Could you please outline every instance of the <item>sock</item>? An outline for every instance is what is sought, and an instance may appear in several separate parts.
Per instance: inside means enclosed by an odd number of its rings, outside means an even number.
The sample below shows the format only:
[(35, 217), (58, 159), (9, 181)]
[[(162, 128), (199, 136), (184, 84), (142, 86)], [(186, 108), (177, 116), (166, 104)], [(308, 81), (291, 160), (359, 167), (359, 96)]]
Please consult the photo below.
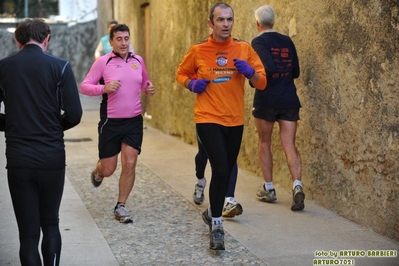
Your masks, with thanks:
[(94, 178), (97, 182), (101, 182), (102, 181), (104, 177), (99, 174), (97, 169), (95, 170), (95, 174)]
[(204, 176), (202, 179), (197, 179), (197, 184), (200, 186), (205, 187), (206, 183), (206, 180)]
[(222, 229), (223, 231), (223, 222), (222, 217), (212, 217), (212, 231), (216, 229)]
[(234, 197), (226, 197), (226, 201), (227, 203), (236, 204), (236, 201)]
[(118, 201), (115, 207), (115, 209), (119, 206), (125, 206), (125, 203), (119, 202)]
[(295, 180), (293, 183), (293, 190), (297, 185), (298, 187), (298, 185), (302, 187), (302, 185), (301, 180)]
[(273, 189), (273, 182), (265, 182), (265, 185), (264, 186), (266, 191)]

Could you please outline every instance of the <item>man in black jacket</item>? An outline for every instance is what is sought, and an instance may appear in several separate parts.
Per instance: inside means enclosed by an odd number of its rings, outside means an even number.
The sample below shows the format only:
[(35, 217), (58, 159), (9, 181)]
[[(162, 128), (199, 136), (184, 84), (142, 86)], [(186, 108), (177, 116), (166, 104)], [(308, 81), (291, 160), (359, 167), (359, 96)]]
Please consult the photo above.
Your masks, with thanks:
[(63, 136), (64, 131), (77, 125), (81, 121), (82, 110), (76, 82), (70, 65), (68, 61), (55, 57), (45, 52), (51, 37), (50, 27), (41, 19), (27, 19), (19, 24), (15, 32), (15, 39), (20, 51), (10, 57), (0, 60), (0, 102), (4, 102), (5, 110), (0, 119), (0, 130), (5, 132), (6, 143), (7, 173), (9, 187), (20, 236), (20, 246), (19, 257), (22, 265), (42, 265), (38, 249), (41, 230), (43, 235), (41, 247), (44, 265), (59, 265), (61, 248), (61, 237), (59, 229), (59, 210), (64, 187), (65, 171), (65, 148)]
[(300, 154), (295, 144), (295, 140), (297, 129), (297, 122), (300, 118), (299, 113), (301, 106), (294, 81), (300, 74), (300, 70), (299, 61), (295, 45), (290, 37), (277, 32), (273, 28), (275, 21), (275, 14), (273, 8), (268, 5), (264, 5), (255, 10), (255, 17), (257, 24), (259, 35), (252, 40), (251, 44), (261, 59), (267, 74), (268, 83), (264, 90), (256, 90), (253, 103), (253, 115), (259, 139), (259, 160), (265, 183), (260, 186), (255, 196), (260, 200), (267, 202), (273, 202), (277, 200), (276, 192), (273, 186), (273, 158), (271, 149), (272, 135), (275, 121), (279, 124), (280, 136), (283, 150), (285, 154), (293, 182), (293, 190), (292, 194), (293, 198), (291, 208), (292, 211), (300, 211), (304, 209), (304, 203), (305, 195), (303, 191), (301, 174), (302, 166)]

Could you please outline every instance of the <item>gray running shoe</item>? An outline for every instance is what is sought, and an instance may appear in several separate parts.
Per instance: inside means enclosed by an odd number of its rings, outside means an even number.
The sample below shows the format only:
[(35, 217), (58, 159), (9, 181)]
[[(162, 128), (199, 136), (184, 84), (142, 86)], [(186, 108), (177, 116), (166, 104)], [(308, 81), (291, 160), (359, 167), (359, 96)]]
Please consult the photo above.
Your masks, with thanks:
[(103, 180), (103, 179), (100, 178), (97, 173), (97, 169), (96, 169), (92, 171), (91, 176), (91, 183), (92, 183), (94, 187), (99, 187), (101, 184)]
[(202, 218), (205, 223), (209, 226), (209, 231), (213, 230), (212, 229), (212, 219), (213, 218), (209, 217), (208, 210), (207, 208), (202, 214)]
[(203, 203), (205, 196), (204, 198), (204, 193), (205, 185), (203, 186), (201, 186), (197, 184), (195, 186), (195, 190), (193, 196), (194, 203), (197, 205), (201, 205)]
[(301, 186), (297, 185), (293, 190), (293, 200), (291, 208), (292, 211), (299, 211), (304, 209), (304, 203), (305, 195)]
[(273, 202), (277, 200), (275, 189), (267, 190), (266, 191), (263, 184), (262, 184), (256, 194), (257, 199), (262, 201), (269, 202)]
[(224, 241), (224, 233), (223, 228), (224, 227), (220, 226), (219, 227), (211, 232), (210, 237), (210, 249), (213, 250), (225, 250)]
[(119, 221), (121, 223), (132, 223), (133, 221), (130, 215), (129, 215), (125, 206), (118, 203), (114, 210), (115, 219)]
[(241, 205), (242, 204), (237, 203), (233, 203), (227, 202), (224, 208), (223, 207), (222, 217), (228, 218), (232, 218), (236, 216), (240, 215), (243, 213), (243, 209)]

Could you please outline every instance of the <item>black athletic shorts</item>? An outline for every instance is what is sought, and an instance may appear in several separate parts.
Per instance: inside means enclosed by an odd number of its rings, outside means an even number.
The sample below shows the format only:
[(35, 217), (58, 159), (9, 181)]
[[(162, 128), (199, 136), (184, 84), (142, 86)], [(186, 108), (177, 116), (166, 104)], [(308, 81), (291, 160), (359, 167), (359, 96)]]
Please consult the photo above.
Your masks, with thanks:
[(256, 118), (265, 120), (269, 122), (274, 122), (278, 120), (294, 121), (298, 121), (300, 119), (299, 116), (299, 108), (289, 109), (258, 109), (254, 108), (252, 112), (253, 116)]
[(99, 159), (108, 158), (117, 155), (121, 150), (122, 142), (132, 147), (137, 150), (140, 155), (143, 136), (143, 119), (142, 115), (131, 118), (106, 118), (100, 121), (98, 125), (99, 141), (98, 147), (99, 151)]

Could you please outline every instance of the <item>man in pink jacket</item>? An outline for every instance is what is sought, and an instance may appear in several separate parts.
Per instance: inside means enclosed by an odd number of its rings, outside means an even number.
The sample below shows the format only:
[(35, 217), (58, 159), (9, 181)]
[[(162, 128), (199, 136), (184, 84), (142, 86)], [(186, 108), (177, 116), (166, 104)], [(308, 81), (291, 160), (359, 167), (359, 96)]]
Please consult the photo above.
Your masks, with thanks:
[(135, 170), (139, 153), (140, 155), (143, 135), (143, 127), (142, 106), (139, 93), (143, 92), (151, 96), (155, 93), (154, 87), (148, 77), (144, 61), (139, 55), (129, 52), (130, 36), (129, 28), (124, 24), (118, 24), (110, 30), (110, 41), (113, 51), (101, 57), (94, 62), (89, 72), (81, 84), (80, 89), (83, 94), (91, 96), (97, 96), (102, 95), (102, 101), (100, 107), (100, 121), (98, 125), (99, 141), (99, 160), (91, 175), (91, 181), (94, 187), (99, 187), (105, 177), (111, 176), (116, 170), (119, 152), (121, 155), (121, 162), (122, 168), (119, 183), (119, 191), (118, 200), (114, 210), (115, 219), (122, 223), (129, 223), (133, 221), (126, 208), (125, 204), (133, 187), (135, 179)]

